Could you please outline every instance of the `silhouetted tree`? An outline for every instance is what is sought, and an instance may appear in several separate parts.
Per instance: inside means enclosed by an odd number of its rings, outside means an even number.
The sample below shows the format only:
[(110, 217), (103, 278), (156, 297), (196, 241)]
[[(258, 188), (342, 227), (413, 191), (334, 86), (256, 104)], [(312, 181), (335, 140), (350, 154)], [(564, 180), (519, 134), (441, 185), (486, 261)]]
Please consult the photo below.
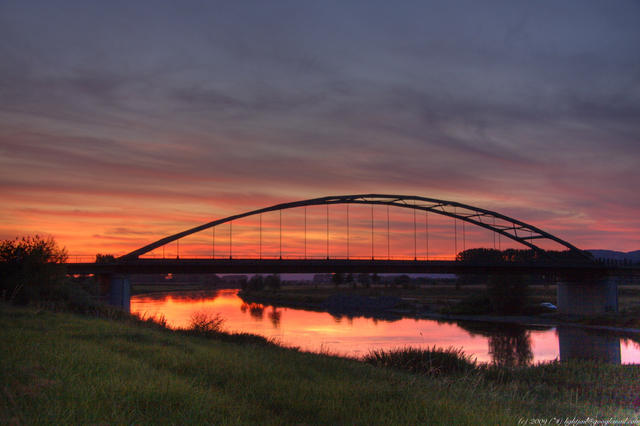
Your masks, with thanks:
[(66, 272), (63, 264), (68, 258), (65, 247), (60, 249), (52, 237), (46, 239), (36, 235), (13, 240), (3, 240), (0, 244), (0, 296), (4, 299), (19, 303), (26, 303), (30, 301), (49, 297), (54, 289), (65, 281)]
[(357, 284), (352, 273), (348, 273), (346, 276), (345, 281), (347, 284), (351, 284), (353, 288), (356, 288)]
[(402, 286), (404, 288), (408, 288), (408, 287), (410, 283), (411, 279), (408, 275), (404, 274), (402, 275), (396, 276), (393, 281), (394, 287), (398, 285)]
[(281, 288), (281, 280), (279, 275), (277, 274), (274, 274), (267, 276), (264, 281), (265, 286), (275, 292), (276, 291)]
[(360, 282), (362, 286), (363, 286), (366, 288), (370, 288), (371, 280), (370, 275), (366, 273), (360, 273), (358, 276), (358, 282)]
[(489, 276), (488, 286), (488, 295), (493, 312), (503, 314), (512, 314), (521, 313), (523, 309), (528, 303), (529, 299), (528, 284), (528, 278), (521, 275), (505, 275), (502, 274)]
[(380, 276), (376, 273), (375, 273), (371, 276), (371, 280), (372, 284), (376, 285), (380, 283)]
[(264, 289), (265, 285), (265, 281), (263, 276), (258, 274), (256, 274), (249, 279), (246, 285), (246, 290), (249, 291), (261, 291)]
[(468, 249), (457, 254), (456, 260), (467, 263), (502, 263), (504, 260), (501, 251), (495, 249), (479, 248), (472, 249)]
[(103, 254), (97, 253), (96, 256), (95, 263), (111, 263), (115, 261), (115, 256), (112, 254)]
[(338, 272), (337, 272), (332, 275), (332, 281), (335, 285), (337, 287), (343, 283), (344, 281), (344, 276), (342, 273)]

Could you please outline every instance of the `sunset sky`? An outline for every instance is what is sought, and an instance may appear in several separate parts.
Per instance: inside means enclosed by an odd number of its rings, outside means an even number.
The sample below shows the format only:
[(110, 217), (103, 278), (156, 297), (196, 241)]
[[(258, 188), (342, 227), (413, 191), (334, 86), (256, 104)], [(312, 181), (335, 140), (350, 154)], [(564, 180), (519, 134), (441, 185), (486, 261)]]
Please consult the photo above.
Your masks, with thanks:
[(329, 195), (365, 193), (405, 194), (454, 200), (504, 213), (542, 228), (585, 249), (639, 250), (640, 242), (640, 2), (636, 1), (347, 1), (41, 1), (0, 1), (0, 239), (33, 234), (52, 235), (73, 254), (124, 253), (157, 239), (218, 218), (277, 203)]

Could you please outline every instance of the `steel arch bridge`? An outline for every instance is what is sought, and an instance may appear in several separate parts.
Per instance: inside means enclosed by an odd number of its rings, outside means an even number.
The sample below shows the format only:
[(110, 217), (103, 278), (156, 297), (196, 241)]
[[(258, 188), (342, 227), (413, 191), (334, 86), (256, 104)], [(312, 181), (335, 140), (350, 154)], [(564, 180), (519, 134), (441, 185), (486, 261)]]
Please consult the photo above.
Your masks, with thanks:
[(341, 204), (382, 205), (428, 212), (457, 219), (491, 231), (524, 245), (537, 252), (544, 253), (546, 251), (533, 242), (540, 241), (551, 241), (565, 247), (570, 251), (583, 258), (590, 259), (588, 255), (570, 243), (527, 223), (493, 211), (457, 202), (417, 196), (405, 195), (373, 194), (358, 194), (352, 195), (329, 196), (279, 204), (230, 216), (200, 225), (163, 238), (120, 257), (119, 260), (134, 260), (145, 254), (165, 245), (195, 233), (243, 218), (269, 212), (286, 210), (299, 207)]

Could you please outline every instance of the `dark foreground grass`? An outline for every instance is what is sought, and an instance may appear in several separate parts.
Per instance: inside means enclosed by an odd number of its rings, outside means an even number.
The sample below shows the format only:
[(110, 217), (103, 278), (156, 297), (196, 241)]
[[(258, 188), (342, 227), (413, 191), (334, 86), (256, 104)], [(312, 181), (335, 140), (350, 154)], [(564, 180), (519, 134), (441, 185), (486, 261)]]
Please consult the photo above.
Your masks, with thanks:
[[(14, 423), (91, 424), (102, 423), (237, 424), (312, 423), (337, 424), (517, 424), (519, 417), (566, 416), (612, 416), (633, 418), (636, 412), (626, 403), (596, 404), (578, 394), (561, 391), (550, 396), (544, 390), (554, 388), (555, 384), (536, 380), (532, 369), (532, 389), (511, 385), (508, 380), (492, 380), (476, 374), (441, 375), (432, 377), (375, 367), (362, 362), (281, 348), (259, 339), (252, 340), (241, 336), (223, 338), (214, 330), (210, 337), (191, 336), (140, 321), (109, 320), (0, 305), (0, 424)], [(599, 380), (612, 376), (620, 383), (640, 379), (636, 371), (620, 366), (608, 366)], [(601, 367), (595, 366), (569, 373), (569, 379), (578, 381), (582, 374)]]
[(443, 348), (422, 349), (405, 347), (391, 350), (378, 350), (372, 351), (364, 357), (363, 361), (373, 365), (407, 371), (420, 375), (457, 377), (463, 381), (475, 380), (483, 386), (509, 388), (515, 395), (528, 395), (531, 399), (539, 402), (539, 407), (543, 410), (546, 404), (559, 401), (580, 402), (599, 412), (601, 407), (625, 407), (631, 409), (635, 415), (640, 414), (640, 367), (633, 365), (619, 365), (603, 364), (595, 361), (551, 362), (543, 363), (533, 366), (513, 366), (509, 367), (478, 363), (459, 348)]

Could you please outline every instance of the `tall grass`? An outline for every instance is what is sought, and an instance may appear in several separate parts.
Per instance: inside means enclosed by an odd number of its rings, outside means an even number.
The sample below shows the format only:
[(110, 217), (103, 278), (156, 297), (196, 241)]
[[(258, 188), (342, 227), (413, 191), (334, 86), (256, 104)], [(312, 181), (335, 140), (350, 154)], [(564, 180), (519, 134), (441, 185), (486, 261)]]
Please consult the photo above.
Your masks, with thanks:
[(225, 321), (218, 313), (214, 315), (203, 312), (194, 312), (192, 315), (188, 330), (195, 334), (205, 336), (220, 335), (223, 331), (223, 325)]
[(453, 374), (466, 373), (476, 369), (476, 361), (462, 351), (462, 349), (450, 347), (445, 349), (434, 347), (430, 349), (420, 349), (409, 347), (405, 347), (392, 350), (371, 350), (363, 359), (364, 362), (377, 366), (397, 368), (415, 373), (425, 374), (435, 376), (442, 374)]

